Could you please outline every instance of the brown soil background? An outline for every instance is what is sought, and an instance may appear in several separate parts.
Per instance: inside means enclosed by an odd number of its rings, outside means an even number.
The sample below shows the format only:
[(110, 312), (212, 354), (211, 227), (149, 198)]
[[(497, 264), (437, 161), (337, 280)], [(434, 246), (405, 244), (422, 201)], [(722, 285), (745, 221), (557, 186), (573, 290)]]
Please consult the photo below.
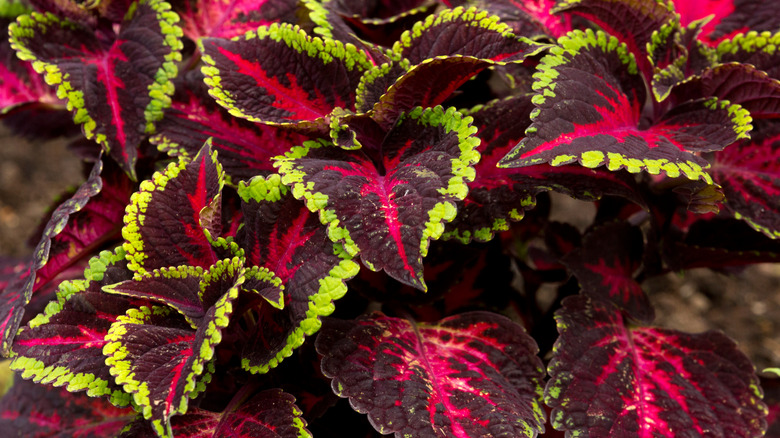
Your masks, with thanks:
[[(657, 318), (656, 325), (689, 332), (699, 332), (712, 329), (721, 330), (737, 341), (741, 349), (753, 360), (758, 370), (780, 366), (780, 264), (766, 264), (751, 267), (737, 274), (727, 275), (700, 269), (649, 280), (644, 285), (656, 307)], [(54, 199), (70, 186), (77, 186), (83, 179), (79, 160), (70, 153), (62, 140), (29, 142), (19, 139), (0, 126), (0, 257), (22, 257), (31, 251), (24, 242), (37, 226), (39, 220)], [(555, 198), (560, 203), (554, 212), (556, 220), (583, 224), (582, 211), (588, 211), (589, 205), (565, 198)]]

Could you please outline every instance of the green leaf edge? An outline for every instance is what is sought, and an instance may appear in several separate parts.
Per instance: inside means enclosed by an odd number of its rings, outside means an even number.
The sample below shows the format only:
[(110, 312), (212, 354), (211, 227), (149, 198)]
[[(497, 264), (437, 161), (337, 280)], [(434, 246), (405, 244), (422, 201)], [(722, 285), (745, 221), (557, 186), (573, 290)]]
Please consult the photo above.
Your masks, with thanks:
[[(22, 378), (40, 384), (49, 384), (55, 387), (62, 387), (72, 393), (83, 391), (90, 397), (98, 397), (107, 396), (107, 400), (116, 407), (125, 407), (131, 404), (131, 395), (121, 391), (112, 391), (107, 388), (108, 382), (91, 374), (82, 373), (74, 374), (69, 368), (60, 366), (47, 366), (41, 361), (36, 358), (15, 355), (10, 364), (10, 369), (21, 373)], [(108, 267), (124, 260), (125, 256), (123, 248), (119, 247), (112, 251), (102, 251), (96, 256), (89, 260), (89, 266), (85, 270), (83, 279), (71, 280), (60, 283), (56, 292), (56, 300), (49, 302), (43, 312), (29, 321), (28, 326), (34, 328), (48, 324), (51, 318), (62, 310), (66, 302), (74, 295), (84, 291), (92, 281), (101, 281), (104, 273)]]
[(224, 186), (225, 177), (222, 167), (217, 158), (217, 150), (211, 150), (211, 139), (209, 139), (195, 158), (191, 161), (182, 156), (178, 162), (170, 163), (165, 169), (154, 173), (151, 179), (141, 182), (139, 190), (132, 194), (130, 201), (126, 208), (126, 212), (123, 221), (122, 236), (125, 240), (123, 246), (127, 254), (128, 268), (135, 273), (133, 278), (140, 279), (147, 271), (142, 265), (145, 258), (143, 241), (139, 229), (144, 225), (146, 209), (155, 192), (164, 191), (167, 184), (170, 180), (177, 177), (191, 162), (199, 160), (201, 155), (210, 151), (210, 157), (217, 170), (219, 183), (219, 194)]
[[(247, 41), (269, 39), (275, 42), (282, 42), (290, 49), (300, 53), (305, 52), (311, 58), (318, 59), (325, 64), (338, 60), (343, 62), (346, 68), (351, 71), (356, 69), (364, 72), (374, 67), (366, 54), (350, 43), (345, 44), (339, 41), (328, 38), (312, 37), (298, 26), (285, 23), (274, 23), (269, 26), (261, 26), (255, 31), (248, 31), (243, 35), (232, 38), (231, 41), (239, 41), (243, 39)], [(254, 122), (274, 126), (286, 126), (317, 125), (327, 117), (310, 120), (283, 122), (270, 121), (255, 117), (244, 112), (236, 103), (234, 96), (222, 87), (220, 72), (214, 59), (206, 53), (203, 42), (198, 42), (204, 64), (201, 68), (204, 78), (204, 82), (209, 86), (209, 93), (219, 105), (223, 106), (231, 115)]]

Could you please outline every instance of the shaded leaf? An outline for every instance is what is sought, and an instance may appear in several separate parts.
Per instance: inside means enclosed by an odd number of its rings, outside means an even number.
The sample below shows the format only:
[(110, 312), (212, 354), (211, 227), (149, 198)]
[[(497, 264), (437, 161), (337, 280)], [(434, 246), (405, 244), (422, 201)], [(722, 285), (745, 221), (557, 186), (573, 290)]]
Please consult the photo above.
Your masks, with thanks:
[(761, 436), (766, 426), (766, 408), (753, 366), (732, 340), (719, 332), (688, 334), (672, 330), (631, 326), (613, 305), (581, 296), (564, 299), (564, 307), (555, 315), (560, 335), (555, 345), (553, 358), (548, 367), (551, 378), (545, 390), (545, 403), (552, 408), (551, 420), (553, 427), (571, 434), (614, 437), (704, 435), (709, 434), (738, 437)]
[(520, 326), (501, 316), (486, 312), (471, 312), (441, 320), (434, 324), (419, 324), (378, 314), (354, 321), (328, 320), (317, 340), (317, 351), (324, 356), (322, 364), (324, 374), (333, 379), (333, 390), (342, 397), (349, 397), (353, 409), (368, 414), (370, 423), (382, 434), (395, 433), (395, 437), (410, 436), (522, 436), (533, 437), (543, 430), (543, 413), (539, 400), (540, 385), (544, 374), (535, 343)]
[(204, 37), (232, 38), (257, 29), (260, 26), (265, 26), (279, 22), (294, 22), (299, 3), (294, 0), (262, 0), (218, 1), (194, 0), (185, 0), (177, 9), (182, 21), (181, 25), (184, 35), (194, 41)]

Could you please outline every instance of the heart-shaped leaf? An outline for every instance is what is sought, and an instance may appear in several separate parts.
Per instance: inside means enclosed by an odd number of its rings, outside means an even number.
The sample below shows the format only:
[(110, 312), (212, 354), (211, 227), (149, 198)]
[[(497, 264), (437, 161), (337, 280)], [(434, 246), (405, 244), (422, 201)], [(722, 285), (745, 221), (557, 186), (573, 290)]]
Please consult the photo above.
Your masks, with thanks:
[(404, 283), (425, 290), (422, 274), (422, 259), (426, 254), (430, 240), (439, 238), (445, 229), (443, 224), (455, 218), (455, 203), (467, 195), (467, 183), (474, 178), (473, 164), (480, 158), (475, 149), (479, 142), (473, 135), (476, 129), (452, 107), (446, 111), (440, 107), (425, 109), (418, 107), (402, 116), (394, 127), (380, 140), (378, 149), (372, 153), (380, 155), (373, 160), (362, 150), (347, 151), (326, 142), (307, 142), (301, 147), (297, 147), (277, 162), (284, 183), (293, 186), (293, 196), (304, 201), (309, 209), (320, 214), (320, 220), (328, 225), (329, 236), (334, 242), (343, 243), (346, 251), (353, 255), (359, 254), (363, 263), (372, 270), (381, 271)]
[(520, 326), (501, 316), (486, 312), (471, 312), (444, 319), (434, 324), (421, 324), (377, 314), (372, 317), (349, 321), (328, 320), (316, 342), (317, 351), (324, 356), (322, 363), (323, 374), (331, 378), (334, 392), (342, 397), (349, 397), (351, 405), (359, 412), (368, 413), (371, 424), (382, 434), (395, 433), (395, 437), (414, 436), (449, 437), (488, 436), (532, 437), (543, 431), (544, 418), (539, 396), (544, 373), (535, 342)]
[(134, 180), (137, 149), (145, 135), (154, 131), (154, 122), (163, 117), (163, 109), (171, 104), (169, 96), (174, 92), (170, 79), (176, 76), (177, 68), (175, 63), (181, 59), (181, 30), (176, 24), (178, 16), (170, 10), (170, 5), (162, 0), (139, 0), (128, 14), (109, 44), (90, 27), (49, 14), (34, 13), (20, 17), (9, 29), (12, 45), (22, 60), (31, 61), (36, 71), (41, 74), (49, 85), (57, 87), (57, 97), (68, 100), (68, 108), (74, 112), (74, 122), (81, 124), (85, 137), (96, 140), (121, 166)]

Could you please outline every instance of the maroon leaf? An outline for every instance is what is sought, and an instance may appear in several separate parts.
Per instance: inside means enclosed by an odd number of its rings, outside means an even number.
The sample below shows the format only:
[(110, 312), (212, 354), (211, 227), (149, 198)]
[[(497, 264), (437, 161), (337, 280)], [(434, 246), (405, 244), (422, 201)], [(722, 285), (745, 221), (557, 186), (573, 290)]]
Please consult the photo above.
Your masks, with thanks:
[[(133, 193), (131, 205), (127, 207), (122, 234), (126, 241), (124, 245), (130, 261), (129, 268), (139, 274), (168, 266), (197, 266), (207, 268), (215, 263), (217, 259), (202, 222), (206, 215), (215, 214), (219, 217), (221, 202), (221, 192), (224, 181), (222, 169), (208, 142), (191, 162), (172, 163), (162, 172), (156, 172), (151, 180), (144, 181), (139, 192)], [(220, 234), (213, 229), (208, 231), (215, 236)]]
[(536, 43), (526, 38), (516, 36), (510, 32), (507, 24), (499, 23), (497, 17), (490, 16), (487, 11), (480, 11), (474, 7), (467, 9), (460, 7), (427, 17), (425, 21), (415, 25), (413, 31), (407, 31), (393, 47), (393, 51), (398, 60), (407, 59), (413, 66), (428, 59), (439, 57), (466, 56), (490, 61), (496, 63), (521, 61), (528, 56), (538, 53), (549, 46)]
[(556, 13), (563, 12), (585, 18), (595, 23), (608, 34), (613, 36), (626, 45), (628, 51), (634, 55), (639, 70), (648, 81), (652, 76), (652, 67), (648, 58), (648, 44), (653, 41), (653, 33), (661, 29), (663, 25), (671, 22), (675, 19), (673, 10), (668, 3), (654, 0), (607, 1), (602, 0), (565, 0), (558, 3), (554, 9)]
[(720, 332), (689, 334), (663, 329), (630, 325), (613, 305), (583, 296), (575, 296), (564, 299), (564, 306), (556, 315), (560, 334), (548, 370), (551, 377), (545, 390), (545, 403), (552, 408), (551, 420), (554, 427), (573, 435), (622, 437), (681, 436), (686, 434), (740, 437), (761, 436), (766, 426), (766, 407), (761, 400), (762, 393), (752, 364), (737, 348), (736, 344)]
[(642, 262), (644, 242), (641, 231), (625, 222), (613, 222), (593, 229), (584, 236), (582, 246), (567, 254), (562, 261), (573, 273), (581, 285), (581, 293), (598, 300), (611, 302), (625, 312), (627, 316), (643, 323), (651, 323), (654, 318), (654, 310), (646, 294), (634, 277)]
[(232, 114), (255, 122), (309, 126), (325, 126), (325, 118), (336, 108), (354, 109), (355, 91), (361, 75), (373, 66), (366, 55), (351, 45), (345, 46), (337, 41), (327, 45), (321, 39), (311, 37), (296, 26), (274, 24), (233, 40), (206, 38), (200, 41), (204, 61), (207, 65), (203, 70), (212, 96)]
[(266, 175), (273, 171), (271, 157), (283, 154), (295, 145), (301, 144), (307, 137), (281, 127), (254, 123), (232, 116), (209, 96), (201, 74), (188, 74), (178, 83), (171, 108), (166, 111), (165, 116), (157, 125), (157, 133), (149, 140), (171, 156), (188, 158), (197, 155), (205, 142), (210, 138), (229, 181), (235, 184), (259, 174)]
[(749, 113), (740, 107), (714, 98), (693, 100), (672, 108), (646, 128), (641, 120), (645, 101), (644, 84), (626, 48), (603, 33), (572, 32), (561, 41), (564, 48), (555, 47), (543, 60), (536, 75), (534, 103), (537, 107), (532, 114), (533, 123), (526, 131), (526, 137), (501, 162), (502, 166), (524, 166), (546, 162), (556, 166), (577, 161), (586, 167), (594, 168), (604, 164), (611, 170), (624, 168), (633, 173), (645, 170), (652, 174), (663, 172), (671, 177), (684, 176), (692, 180), (702, 179), (709, 183), (709, 176), (703, 169), (708, 163), (694, 153), (721, 149), (740, 138), (745, 138), (751, 127)]
[(121, 249), (114, 254), (106, 251), (91, 260), (90, 267), (85, 271), (83, 280), (67, 281), (60, 284), (57, 294), (57, 300), (47, 306), (46, 311), (30, 321), (29, 326), (21, 329), (13, 344), (14, 358), (10, 368), (21, 373), (23, 378), (58, 387), (63, 385), (70, 392), (85, 391), (90, 397), (108, 396), (110, 401), (117, 406), (127, 406), (131, 398), (114, 382), (102, 352), (106, 342), (104, 338), (113, 322), (130, 308), (131, 303), (124, 298), (106, 296), (100, 289), (106, 285), (129, 279), (133, 274), (126, 268), (125, 253)]
[(186, 0), (177, 10), (182, 20), (182, 28), (185, 35), (195, 42), (204, 37), (232, 38), (257, 29), (260, 26), (264, 26), (279, 22), (295, 22), (298, 2), (294, 0), (249, 0), (227, 1)]
[(675, 11), (680, 14), (682, 24), (686, 25), (692, 21), (705, 18), (711, 15), (714, 16), (704, 25), (699, 39), (712, 46), (739, 33), (746, 33), (750, 31), (776, 31), (780, 25), (780, 20), (776, 13), (776, 4), (771, 0), (726, 0), (710, 1), (697, 4), (681, 0), (673, 0)]
[(780, 118), (780, 80), (769, 77), (765, 72), (756, 69), (751, 65), (739, 63), (727, 63), (718, 65), (686, 80), (672, 90), (671, 97), (679, 101), (689, 100), (691, 96), (714, 96), (741, 106), (749, 111), (752, 118)]
[(743, 141), (716, 153), (712, 171), (713, 179), (722, 186), (726, 197), (726, 208), (738, 218), (747, 222), (750, 226), (772, 238), (780, 238), (780, 128), (775, 121), (771, 126), (761, 130), (754, 136), (754, 140)]
[[(443, 231), (443, 224), (455, 217), (455, 202), (466, 196), (466, 183), (474, 178), (472, 166), (478, 159), (475, 149), (479, 141), (473, 137), (474, 129), (452, 107), (445, 112), (441, 107), (425, 110), (419, 107), (403, 116), (398, 122), (379, 142), (375, 152), (368, 147), (360, 150), (346, 151), (325, 142), (306, 142), (303, 147), (295, 148), (277, 163), (285, 183), (293, 185), (293, 195), (305, 201), (310, 211), (319, 212), (322, 221), (328, 223), (330, 239), (343, 243), (346, 250), (353, 255), (359, 254), (364, 264), (374, 271), (382, 270), (403, 283), (426, 290), (422, 278), (422, 259), (426, 254), (429, 241), (438, 238)], [(364, 151), (380, 155), (373, 161)]]
[(134, 416), (133, 408), (118, 408), (101, 399), (91, 398), (81, 394), (72, 394), (63, 389), (56, 389), (26, 381), (17, 376), (12, 387), (0, 401), (0, 429), (8, 436), (36, 438), (57, 437), (75, 437), (80, 436), (100, 438), (114, 437)]
[(68, 107), (74, 111), (74, 122), (81, 124), (86, 137), (98, 141), (134, 180), (137, 149), (146, 133), (154, 132), (154, 122), (163, 117), (162, 109), (170, 104), (169, 96), (173, 90), (168, 80), (176, 74), (175, 61), (180, 60), (180, 30), (175, 24), (179, 17), (169, 11), (170, 6), (162, 0), (140, 0), (123, 22), (116, 35), (99, 35), (89, 27), (58, 18), (51, 14), (33, 14), (19, 18), (18, 22), (10, 27), (12, 45), (21, 59), (31, 61), (39, 73), (47, 72), (44, 77), (48, 84), (58, 87), (57, 96), (68, 99)]
[[(269, 306), (264, 301), (250, 310), (260, 317), (242, 351), (243, 366), (253, 372), (267, 372), (303, 343), (304, 339), (319, 330), (321, 317), (331, 314), (334, 309), (334, 301), (347, 293), (345, 282), (357, 274), (359, 267), (344, 250), (342, 245), (331, 242), (317, 215), (309, 211), (302, 202), (295, 200), (287, 187), (281, 184), (281, 178), (275, 174), (266, 179), (257, 177), (247, 185), (241, 184), (239, 192), (243, 198), (244, 225), (236, 237), (236, 241), (245, 251), (248, 265), (261, 267), (276, 274), (281, 282), (276, 285), (284, 290), (283, 302), (276, 306)], [(248, 280), (244, 287), (249, 288), (252, 280)]]
[[(297, 438), (312, 437), (311, 433), (305, 428), (306, 422), (301, 416), (301, 411), (295, 404), (295, 398), (279, 389), (271, 389), (260, 392), (247, 400), (240, 399), (221, 412), (214, 412), (193, 407), (184, 415), (173, 417), (171, 421), (174, 436), (192, 438), (219, 438), (228, 436), (239, 438)], [(135, 422), (125, 429), (119, 438), (126, 438), (148, 436), (155, 434), (152, 428), (143, 418), (138, 418)]]
[[(773, 34), (769, 32), (757, 32), (753, 31), (743, 35), (739, 34), (730, 39), (722, 41), (716, 48), (718, 60), (723, 63), (736, 62), (753, 65), (756, 69), (764, 71), (772, 78), (780, 80), (780, 51), (776, 50), (777, 44), (780, 43), (780, 31)], [(766, 17), (772, 14), (759, 14), (760, 17)]]
[(377, 314), (372, 317), (352, 321), (328, 320), (316, 342), (318, 352), (323, 355), (322, 368), (325, 375), (331, 377), (334, 393), (349, 398), (353, 409), (369, 415), (369, 421), (382, 434), (395, 433), (395, 436), (468, 437), (473, 436), (535, 436), (543, 430), (543, 414), (538, 397), (538, 389), (544, 374), (535, 343), (520, 326), (501, 316), (486, 312), (472, 312), (444, 319), (434, 324), (421, 324)]
[(563, 35), (572, 29), (569, 16), (562, 14), (555, 14), (551, 11), (557, 2), (553, 0), (533, 0), (529, 1), (515, 0), (480, 0), (475, 3), (479, 9), (488, 11), (492, 15), (498, 16), (501, 22), (508, 24), (514, 34), (532, 38), (542, 36), (550, 37), (554, 40)]

